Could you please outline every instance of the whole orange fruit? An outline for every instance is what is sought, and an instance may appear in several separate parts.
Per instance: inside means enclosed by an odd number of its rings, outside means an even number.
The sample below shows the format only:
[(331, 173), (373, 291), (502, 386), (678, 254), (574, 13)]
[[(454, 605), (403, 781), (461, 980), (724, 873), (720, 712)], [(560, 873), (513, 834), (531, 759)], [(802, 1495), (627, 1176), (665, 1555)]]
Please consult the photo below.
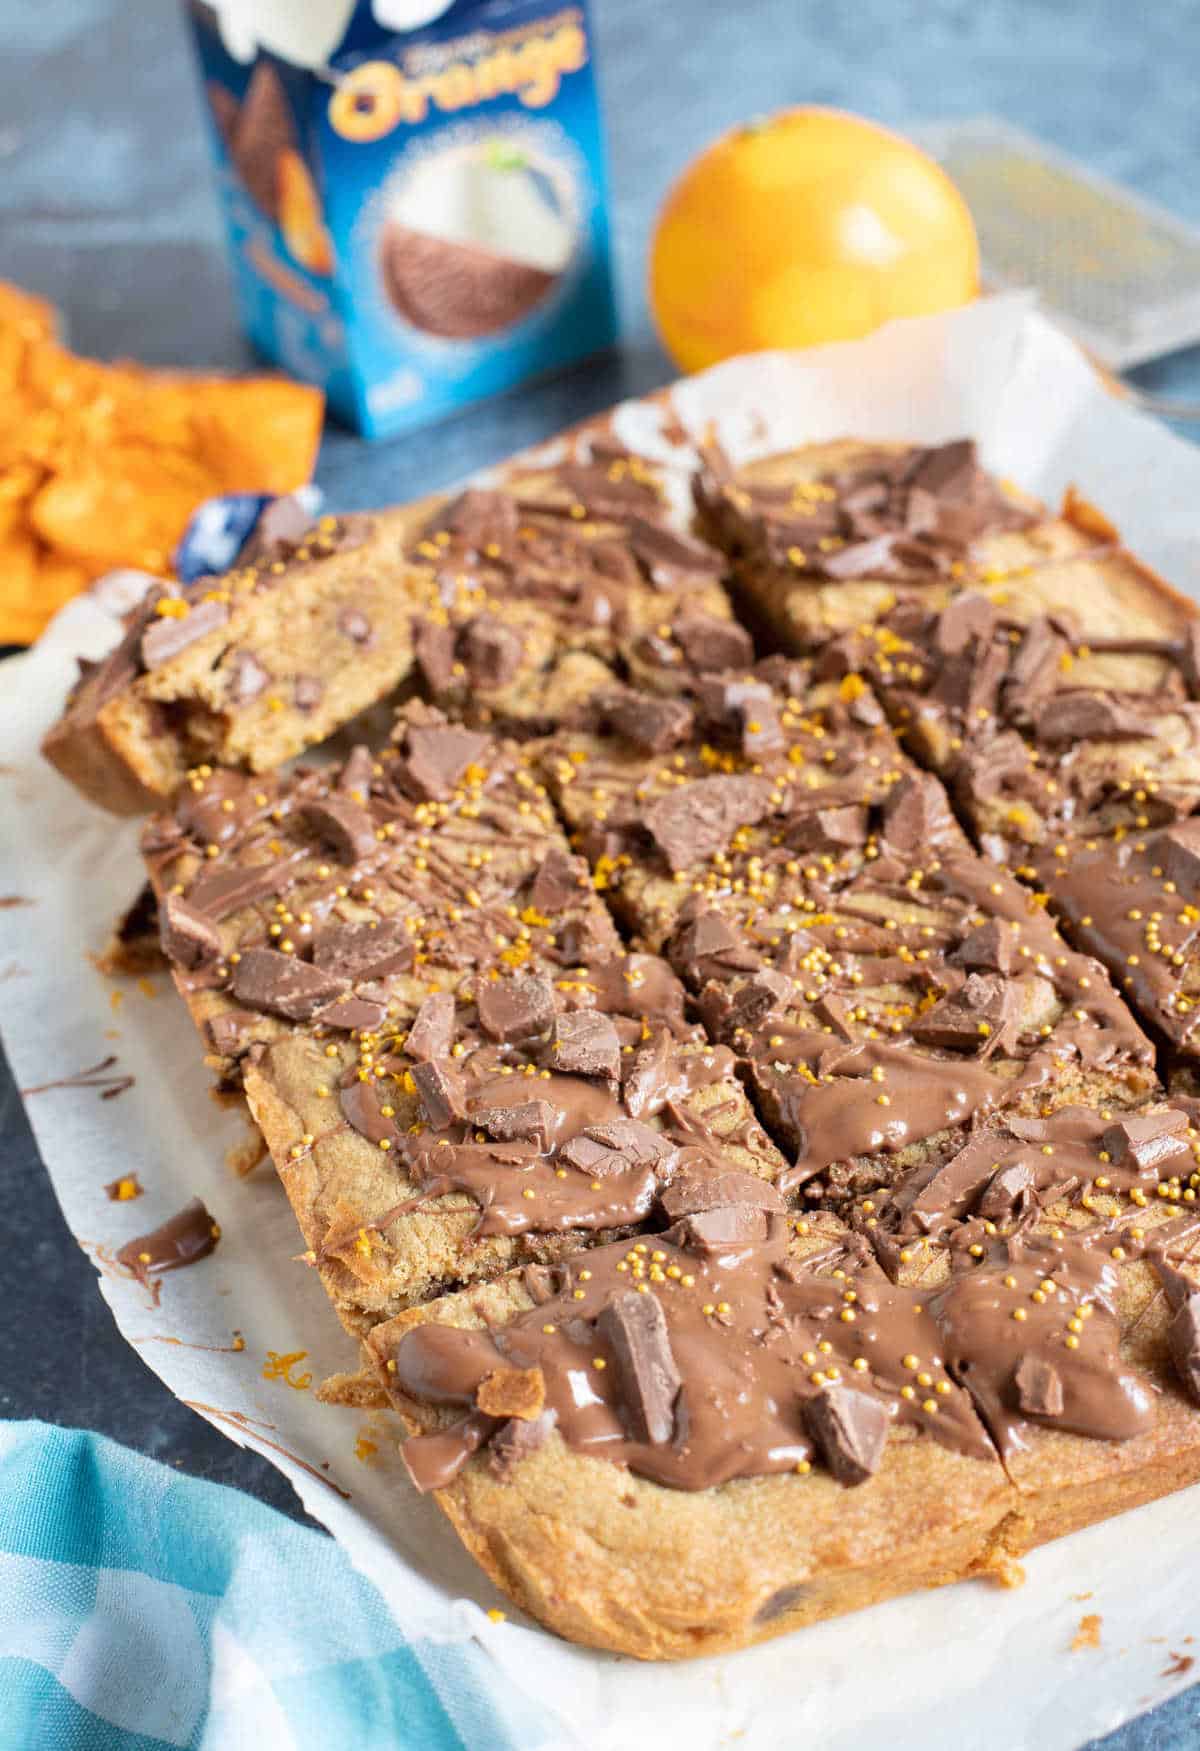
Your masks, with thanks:
[(683, 371), (695, 371), (737, 352), (804, 346), (864, 335), (889, 318), (927, 313), (966, 303), (978, 292), (979, 258), (975, 230), (964, 200), (937, 164), (905, 139), (863, 119), (826, 108), (799, 108), (732, 130), (694, 159), (665, 198), (652, 241), (649, 288), (652, 311), (664, 345)]

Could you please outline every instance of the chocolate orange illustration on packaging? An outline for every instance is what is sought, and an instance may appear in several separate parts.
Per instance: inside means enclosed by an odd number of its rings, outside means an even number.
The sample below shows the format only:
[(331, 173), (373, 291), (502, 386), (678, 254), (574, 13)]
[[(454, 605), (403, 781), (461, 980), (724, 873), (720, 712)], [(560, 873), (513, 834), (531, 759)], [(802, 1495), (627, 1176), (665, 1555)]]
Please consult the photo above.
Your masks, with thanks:
[(575, 242), (557, 180), (518, 146), (499, 139), (428, 158), (404, 181), (391, 204), (380, 242), (380, 271), (390, 304), (412, 326), (443, 338), (472, 339), (512, 326), (531, 313), (549, 294), (569, 264)]

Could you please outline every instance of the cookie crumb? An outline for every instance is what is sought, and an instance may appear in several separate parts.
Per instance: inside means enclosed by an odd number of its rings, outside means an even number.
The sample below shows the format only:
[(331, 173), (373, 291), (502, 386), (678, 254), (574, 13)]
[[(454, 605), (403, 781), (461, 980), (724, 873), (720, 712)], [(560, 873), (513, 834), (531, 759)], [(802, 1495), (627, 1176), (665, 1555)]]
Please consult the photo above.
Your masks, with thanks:
[(1081, 1618), (1078, 1631), (1072, 1641), (1070, 1651), (1074, 1652), (1089, 1649), (1099, 1649), (1101, 1644), (1100, 1635), (1102, 1620), (1101, 1614), (1086, 1614)]

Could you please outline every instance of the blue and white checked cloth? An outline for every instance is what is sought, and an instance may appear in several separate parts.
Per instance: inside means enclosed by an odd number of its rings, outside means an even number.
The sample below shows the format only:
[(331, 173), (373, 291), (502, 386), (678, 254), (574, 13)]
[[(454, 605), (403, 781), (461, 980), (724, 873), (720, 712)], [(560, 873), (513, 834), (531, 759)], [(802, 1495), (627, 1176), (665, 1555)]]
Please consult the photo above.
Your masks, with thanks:
[(0, 1423), (0, 1751), (317, 1751), (503, 1751), (550, 1746), (558, 1735), (542, 1713), (524, 1709), (507, 1685), (503, 1719), (488, 1697), (498, 1673), (478, 1646), (407, 1641), (373, 1586), (358, 1576), (338, 1545), (233, 1489), (190, 1479), (95, 1435), (32, 1423)]

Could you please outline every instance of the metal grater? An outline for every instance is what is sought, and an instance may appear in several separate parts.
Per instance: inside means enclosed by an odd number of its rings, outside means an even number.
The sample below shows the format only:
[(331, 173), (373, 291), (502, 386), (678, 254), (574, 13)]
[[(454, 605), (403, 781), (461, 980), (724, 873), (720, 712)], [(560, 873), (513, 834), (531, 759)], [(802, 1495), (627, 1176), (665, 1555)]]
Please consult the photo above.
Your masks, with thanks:
[(1119, 371), (1200, 340), (1200, 230), (1014, 127), (993, 117), (929, 124), (913, 131), (914, 139), (940, 161), (966, 199), (978, 230), (985, 283), (989, 288), (1034, 287), (1046, 309), (1106, 366)]

